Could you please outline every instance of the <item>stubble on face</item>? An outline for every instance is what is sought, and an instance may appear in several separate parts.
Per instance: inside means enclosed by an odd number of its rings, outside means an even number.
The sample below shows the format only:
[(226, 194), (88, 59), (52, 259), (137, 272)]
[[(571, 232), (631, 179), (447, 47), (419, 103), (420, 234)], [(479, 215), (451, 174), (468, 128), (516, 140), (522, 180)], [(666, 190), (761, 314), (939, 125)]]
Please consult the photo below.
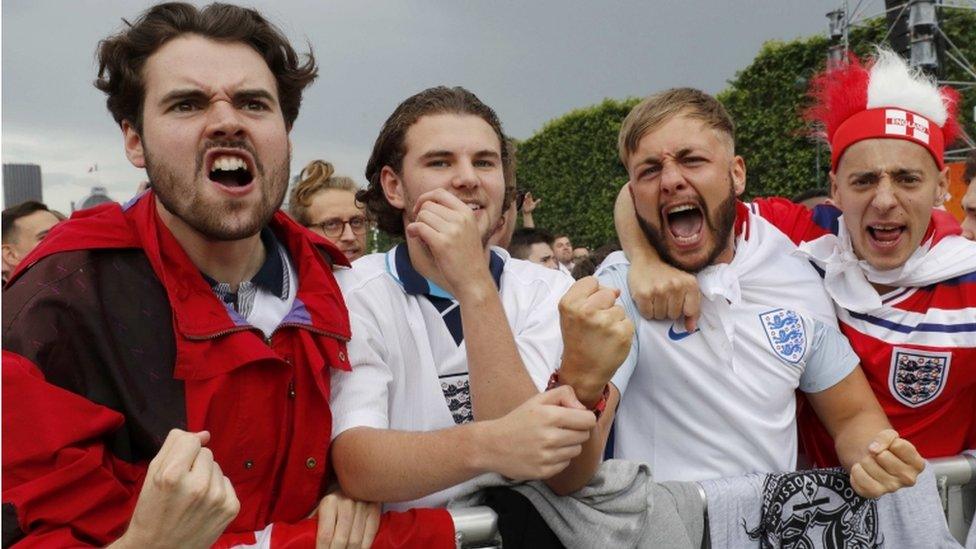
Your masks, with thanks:
[[(290, 152), (283, 161), (267, 170), (254, 148), (245, 140), (221, 141), (212, 140), (205, 143), (197, 155), (193, 181), (182, 181), (174, 170), (163, 163), (156, 163), (150, 145), (144, 141), (146, 170), (155, 195), (169, 212), (206, 238), (217, 241), (233, 241), (246, 238), (258, 233), (268, 223), (284, 201), (290, 174)], [(255, 161), (256, 177), (261, 181), (259, 201), (255, 207), (246, 202), (232, 200), (212, 201), (203, 199), (201, 185), (213, 185), (205, 171), (204, 158), (208, 150), (215, 148), (238, 149), (247, 150)]]
[[(716, 260), (726, 249), (736, 218), (736, 196), (732, 175), (730, 171), (729, 176), (729, 194), (718, 206), (714, 214), (710, 212), (704, 216), (704, 221), (712, 237), (712, 248), (703, 260), (695, 263), (687, 264), (681, 262), (671, 252), (667, 244), (667, 240), (662, 231), (646, 220), (635, 210), (636, 219), (646, 238), (658, 254), (662, 261), (678, 269), (694, 274), (713, 264)], [(706, 212), (705, 204), (700, 204), (701, 211)]]

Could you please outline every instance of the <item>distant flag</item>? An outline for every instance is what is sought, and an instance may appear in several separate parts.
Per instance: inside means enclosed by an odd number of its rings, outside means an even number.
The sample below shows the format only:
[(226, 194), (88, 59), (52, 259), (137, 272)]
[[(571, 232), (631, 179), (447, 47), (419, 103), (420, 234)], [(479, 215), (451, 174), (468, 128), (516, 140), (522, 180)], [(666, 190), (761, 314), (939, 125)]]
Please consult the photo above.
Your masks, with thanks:
[(97, 172), (98, 170), (97, 163), (94, 164), (88, 168), (87, 172), (90, 173)]

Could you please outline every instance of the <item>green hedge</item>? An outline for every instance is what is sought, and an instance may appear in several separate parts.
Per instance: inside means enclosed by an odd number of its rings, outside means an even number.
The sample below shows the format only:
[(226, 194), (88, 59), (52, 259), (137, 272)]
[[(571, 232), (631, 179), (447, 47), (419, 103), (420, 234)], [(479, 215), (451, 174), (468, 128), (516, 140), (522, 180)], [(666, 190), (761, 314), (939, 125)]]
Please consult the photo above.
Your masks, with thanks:
[(532, 137), (518, 144), (518, 185), (544, 200), (535, 214), (536, 226), (557, 233), (568, 233), (576, 246), (597, 247), (615, 238), (612, 217), (613, 202), (620, 188), (627, 180), (627, 175), (617, 156), (616, 141), (621, 123), (638, 99), (620, 101), (608, 99), (598, 105), (573, 111), (549, 123)]

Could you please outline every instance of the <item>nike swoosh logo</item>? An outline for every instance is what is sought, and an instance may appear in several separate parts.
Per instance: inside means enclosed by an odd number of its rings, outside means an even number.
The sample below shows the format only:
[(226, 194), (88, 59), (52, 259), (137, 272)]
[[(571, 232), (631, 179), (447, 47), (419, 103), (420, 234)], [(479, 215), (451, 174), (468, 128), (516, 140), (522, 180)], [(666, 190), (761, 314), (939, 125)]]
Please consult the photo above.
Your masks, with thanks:
[(672, 341), (679, 341), (699, 331), (698, 327), (694, 331), (688, 332), (676, 332), (673, 324), (669, 327), (668, 336)]

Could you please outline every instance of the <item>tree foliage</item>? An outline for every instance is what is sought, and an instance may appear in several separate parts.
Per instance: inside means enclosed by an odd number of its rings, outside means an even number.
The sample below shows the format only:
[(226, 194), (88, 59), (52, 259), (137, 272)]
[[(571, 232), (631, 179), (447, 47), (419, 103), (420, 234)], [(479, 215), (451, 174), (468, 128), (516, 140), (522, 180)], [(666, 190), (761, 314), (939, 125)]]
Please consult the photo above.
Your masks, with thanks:
[(612, 217), (612, 207), (619, 189), (627, 180), (627, 175), (617, 156), (616, 142), (621, 123), (638, 99), (631, 99), (620, 101), (608, 99), (597, 105), (573, 111), (548, 123), (535, 135), (518, 145), (518, 185), (545, 199), (535, 215), (536, 225), (551, 232), (569, 234), (575, 245), (597, 247), (615, 238)]
[[(737, 125), (737, 152), (747, 160), (747, 197), (774, 195), (790, 196), (806, 189), (826, 186), (829, 167), (829, 149), (812, 138), (811, 128), (803, 121), (802, 112), (808, 105), (806, 91), (810, 77), (824, 68), (829, 44), (825, 37), (817, 36), (788, 42), (767, 42), (750, 65), (738, 73), (718, 97), (726, 105)], [(582, 245), (597, 246), (614, 238), (612, 207), (614, 197), (627, 178), (616, 154), (616, 138), (621, 122), (637, 99), (618, 100), (608, 99), (598, 105), (573, 111), (548, 123), (519, 147), (518, 181), (520, 186), (545, 199), (536, 215), (537, 225), (554, 232), (568, 234)], [(943, 8), (940, 23), (945, 33), (970, 62), (976, 61), (976, 12)], [(888, 29), (882, 18), (852, 29), (850, 36), (851, 50), (860, 57), (869, 54), (874, 44), (883, 42)], [(968, 135), (976, 137), (976, 126), (972, 119), (976, 98), (976, 87), (962, 90), (963, 102), (959, 111)], [(943, 61), (945, 81), (971, 81), (975, 79), (947, 57)], [(959, 53), (947, 44), (947, 49), (958, 58)]]

